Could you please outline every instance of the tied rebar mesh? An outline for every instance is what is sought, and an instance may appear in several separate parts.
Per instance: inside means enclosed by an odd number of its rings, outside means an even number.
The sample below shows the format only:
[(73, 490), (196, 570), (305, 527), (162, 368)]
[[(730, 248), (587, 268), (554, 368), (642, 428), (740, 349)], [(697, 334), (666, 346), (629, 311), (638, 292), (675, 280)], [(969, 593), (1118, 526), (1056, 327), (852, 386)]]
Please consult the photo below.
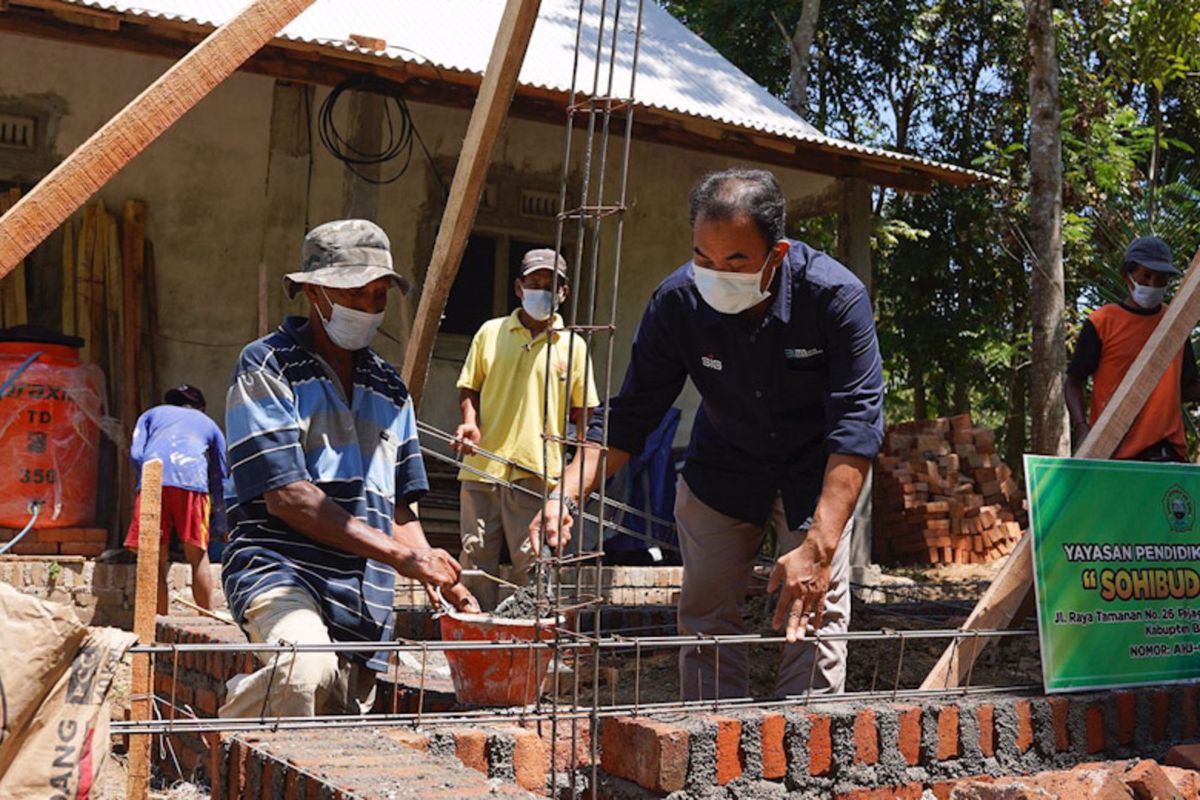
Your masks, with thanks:
[[(597, 0), (579, 0), (570, 92), (568, 96), (554, 251), (561, 254), (568, 223), (574, 227), (574, 245), (568, 267), (573, 289), (561, 329), (552, 315), (553, 335), (567, 336), (564, 419), (549, 420), (551, 392), (557, 391), (552, 346), (546, 346), (543, 415), (543, 504), (549, 499), (551, 476), (547, 472), (551, 448), (559, 448), (559, 463), (565, 463), (568, 448), (580, 459), (598, 458), (600, 479), (595, 546), (589, 548), (583, 519), (578, 520), (576, 535), (555, 554), (546, 547), (546, 526), (543, 518), (535, 582), (536, 606), (548, 605), (549, 617), (555, 621), (554, 645), (588, 643), (588, 649), (571, 649), (570, 708), (580, 709), (582, 660), (590, 659), (591, 711), (586, 720), (562, 714), (564, 649), (557, 648), (553, 662), (553, 688), (547, 701), (539, 699), (536, 712), (548, 711), (550, 732), (550, 793), (557, 794), (559, 786), (558, 766), (562, 724), (569, 725), (567, 788), (571, 797), (579, 796), (578, 746), (581, 720), (587, 723), (591, 773), (587, 785), (594, 793), (598, 777), (600, 665), (603, 548), (607, 507), (604, 481), (608, 440), (607, 414), (601, 418), (599, 440), (587, 441), (587, 411), (611, 396), (614, 343), (636, 80), (645, 0), (599, 0), (598, 14), (590, 10)], [(584, 372), (592, 366), (598, 344), (603, 345), (603, 364), (596, 398), (587, 397), (588, 381), (583, 381), (583, 397), (572, 397), (577, 339), (583, 343)], [(609, 146), (615, 137), (620, 145), (615, 191), (609, 194)], [(568, 631), (563, 624), (588, 607), (592, 609), (590, 631)], [(610, 272), (606, 314), (599, 312), (601, 276), (606, 263)], [(552, 429), (572, 430), (572, 408), (580, 409), (571, 438), (552, 435)], [(562, 571), (569, 564), (577, 576), (573, 587), (563, 586)], [(570, 188), (573, 167), (578, 167), (580, 184), (574, 204)], [(594, 575), (593, 592), (581, 591), (583, 574), (590, 569)], [(560, 275), (554, 270), (551, 289), (557, 315)], [(573, 494), (586, 504), (585, 469)], [(582, 151), (576, 159), (575, 137), (579, 126), (583, 131)], [(628, 59), (627, 76), (618, 56)], [(614, 119), (623, 130), (613, 137)], [(559, 530), (566, 513), (560, 504)], [(596, 34), (589, 40), (591, 24)]]

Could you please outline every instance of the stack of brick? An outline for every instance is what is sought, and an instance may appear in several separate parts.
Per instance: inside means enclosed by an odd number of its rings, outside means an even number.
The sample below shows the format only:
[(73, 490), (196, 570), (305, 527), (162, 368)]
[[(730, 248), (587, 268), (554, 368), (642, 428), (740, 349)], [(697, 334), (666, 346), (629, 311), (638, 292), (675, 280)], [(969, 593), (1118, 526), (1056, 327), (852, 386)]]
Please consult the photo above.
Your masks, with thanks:
[[(51, 556), (62, 555), (92, 557), (99, 556), (106, 548), (108, 533), (104, 528), (48, 528), (31, 530), (6, 552), (13, 555), (30, 556)], [(12, 529), (0, 529), (0, 545), (12, 540), (20, 531)]]
[(881, 563), (981, 564), (1009, 554), (1028, 523), (1023, 493), (1009, 466), (1000, 461), (995, 450), (995, 432), (974, 425), (969, 413), (949, 418), (901, 423), (887, 432), (882, 453), (875, 463), (874, 490), (875, 560)]

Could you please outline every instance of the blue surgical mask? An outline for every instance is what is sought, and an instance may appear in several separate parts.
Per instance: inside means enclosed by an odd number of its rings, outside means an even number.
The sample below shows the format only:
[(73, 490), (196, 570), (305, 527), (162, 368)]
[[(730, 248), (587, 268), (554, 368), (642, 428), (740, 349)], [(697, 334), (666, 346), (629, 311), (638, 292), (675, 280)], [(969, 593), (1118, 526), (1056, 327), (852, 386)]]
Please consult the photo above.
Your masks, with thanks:
[(548, 290), (540, 290), (523, 288), (522, 295), (522, 308), (533, 320), (542, 321), (549, 320), (553, 312), (553, 293)]
[(1158, 287), (1144, 286), (1134, 282), (1131, 288), (1131, 293), (1132, 297), (1137, 304), (1143, 308), (1148, 309), (1153, 309), (1162, 304), (1165, 294), (1165, 287)]
[(351, 351), (356, 351), (367, 347), (372, 341), (384, 319), (384, 312), (372, 313), (357, 310), (333, 302), (322, 287), (322, 291), (332, 308), (330, 316), (327, 320), (318, 307), (318, 314), (331, 341), (340, 348)]

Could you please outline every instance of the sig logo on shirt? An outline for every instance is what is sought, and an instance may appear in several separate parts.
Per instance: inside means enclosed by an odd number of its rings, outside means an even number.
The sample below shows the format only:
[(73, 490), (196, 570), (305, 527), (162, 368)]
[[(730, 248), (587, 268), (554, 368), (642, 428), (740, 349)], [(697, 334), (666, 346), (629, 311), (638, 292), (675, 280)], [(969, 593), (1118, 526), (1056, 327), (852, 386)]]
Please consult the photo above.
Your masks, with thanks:
[(809, 358), (823, 354), (823, 350), (816, 348), (784, 348), (784, 356), (789, 359), (804, 359)]
[(722, 362), (713, 354), (711, 353), (701, 357), (701, 364), (705, 367), (717, 371), (721, 371), (723, 368)]

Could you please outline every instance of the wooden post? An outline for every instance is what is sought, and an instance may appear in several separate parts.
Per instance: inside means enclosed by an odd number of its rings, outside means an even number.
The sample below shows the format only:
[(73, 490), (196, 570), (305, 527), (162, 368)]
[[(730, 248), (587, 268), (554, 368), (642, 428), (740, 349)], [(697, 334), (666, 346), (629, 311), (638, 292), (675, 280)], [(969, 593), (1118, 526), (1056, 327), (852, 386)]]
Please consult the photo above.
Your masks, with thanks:
[[(154, 643), (158, 593), (159, 547), (161, 519), (162, 460), (154, 459), (143, 464), (142, 471), (135, 599), (134, 631), (140, 644), (146, 645)], [(152, 738), (148, 735), (133, 735), (129, 742), (127, 797), (131, 800), (146, 800), (149, 794), (150, 760)], [(144, 721), (152, 718), (152, 659), (150, 654), (134, 654), (132, 658), (131, 703), (131, 720)]]
[[(1117, 448), (1171, 361), (1177, 358), (1191, 331), (1200, 319), (1200, 251), (1198, 249), (1180, 286), (1166, 312), (1118, 387), (1112, 398), (1075, 455), (1079, 458), (1108, 459)], [(995, 578), (962, 626), (963, 630), (998, 629), (1008, 627), (1032, 590), (1033, 572), (1031, 536), (1027, 533), (1020, 540)], [(922, 684), (921, 689), (939, 689), (959, 686), (984, 647), (992, 640), (981, 636), (977, 639), (965, 638), (947, 648)]]
[(541, 0), (508, 0), (497, 34), (491, 55), (469, 123), (424, 283), (404, 362), (404, 377), (414, 404), (419, 405), (427, 377), (432, 349), (442, 315), (473, 225), (499, 130), (509, 108), (539, 9)]
[(127, 442), (132, 432), (140, 410), (140, 399), (138, 389), (138, 354), (142, 336), (140, 307), (142, 300), (138, 293), (138, 286), (144, 282), (145, 229), (147, 208), (145, 202), (137, 200), (127, 200), (122, 211), (122, 259), (123, 265), (121, 287), (123, 298), (122, 372), (123, 380), (120, 411)]
[(5, 275), (123, 167), (280, 31), (315, 0), (255, 0), (181, 59), (62, 162), (0, 219), (0, 278)]

